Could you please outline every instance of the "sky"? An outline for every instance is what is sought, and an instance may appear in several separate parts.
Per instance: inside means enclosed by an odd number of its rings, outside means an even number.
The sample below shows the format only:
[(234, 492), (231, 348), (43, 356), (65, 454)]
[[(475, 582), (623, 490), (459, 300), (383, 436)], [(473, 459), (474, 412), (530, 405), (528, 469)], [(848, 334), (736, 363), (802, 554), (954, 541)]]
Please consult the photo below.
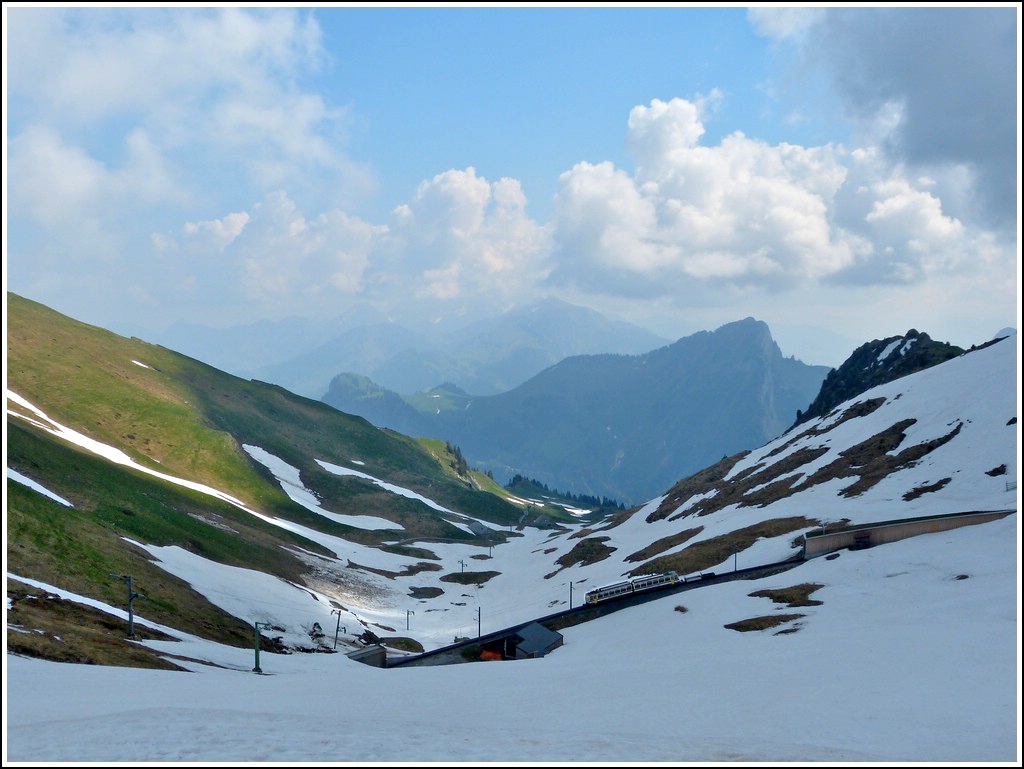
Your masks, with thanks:
[[(292, 584), (259, 572), (214, 563), (178, 547), (134, 543), (217, 606), (250, 622), (271, 622), (292, 649), (316, 649), (308, 634), (315, 622), (324, 630), (323, 653), (261, 654), (256, 675), (254, 650), (225, 647), (161, 626), (175, 641), (137, 641), (182, 663), (191, 673), (62, 664), (5, 655), (5, 765), (26, 762), (533, 762), (952, 762), (1020, 765), (1020, 535), (1016, 512), (996, 521), (813, 559), (774, 577), (704, 585), (563, 630), (564, 644), (541, 659), (428, 667), (373, 668), (327, 650), (352, 651), (364, 626), (383, 634), (414, 637), (428, 650), (553, 613), (632, 568), (628, 554), (693, 524), (682, 517), (700, 498), (686, 500), (666, 519), (645, 523), (664, 498), (658, 497), (609, 533), (615, 556), (588, 567), (576, 565), (549, 577), (556, 559), (577, 541), (565, 532), (526, 530), (486, 554), (468, 545), (428, 543), (446, 572), (487, 569), (501, 574), (458, 597), (430, 571), (395, 580), (348, 568), (342, 613), (333, 613), (326, 589)], [(908, 420), (904, 447), (936, 441), (959, 424), (955, 437), (854, 498), (840, 494), (850, 479), (822, 483), (763, 507), (731, 508), (701, 518), (703, 529), (686, 546), (756, 522), (786, 516), (859, 523), (954, 512), (1019, 508), (1019, 491), (1013, 492), (1019, 461), (1019, 424), (1007, 422), (1020, 405), (1007, 382), (1016, 375), (1020, 340), (1012, 338), (863, 393), (886, 401), (868, 416), (844, 420), (837, 411), (753, 451), (729, 471), (732, 477), (819, 445), (827, 451), (800, 469), (806, 475), (896, 420)], [(338, 565), (353, 561), (375, 570), (399, 571), (409, 560), (265, 516), (265, 520), (294, 529), (336, 553)], [(58, 423), (10, 390), (8, 412), (117, 462), (118, 453)], [(792, 533), (763, 539), (710, 569), (717, 572), (775, 562), (792, 555)], [(268, 468), (294, 500), (329, 517), (294, 469), (259, 446), (245, 446), (247, 453)], [(794, 609), (750, 593), (802, 583), (822, 584), (811, 596), (822, 604)], [(773, 613), (800, 613), (773, 631), (740, 633), (726, 624)], [(126, 619), (125, 611), (7, 571), (7, 576)], [(413, 599), (406, 591), (410, 585), (446, 587), (442, 599)], [(8, 468), (8, 482), (25, 483), (65, 505), (68, 499)], [(943, 478), (950, 482), (908, 501), (904, 493)], [(361, 472), (354, 456), (349, 467), (321, 462), (331, 472)], [(134, 622), (149, 625), (143, 602), (136, 605)], [(352, 525), (375, 526), (366, 516), (353, 516)], [(232, 502), (230, 493), (206, 487), (206, 492)], [(1005, 475), (986, 473), (1004, 463)], [(8, 633), (33, 631), (8, 624)]]
[(561, 298), (675, 339), (750, 316), (767, 322), (783, 352), (815, 365), (838, 365), (859, 344), (916, 329), (966, 348), (1020, 322), (1020, 4), (892, 8), (845, 5), (810, 8), (654, 5), (458, 7), (386, 5), (112, 7), (4, 4), (4, 247), (6, 288), (90, 324), (143, 336), (181, 321), (224, 327), (295, 316), (321, 320), (379, 312), (410, 327), (456, 319), (467, 322), (540, 297)]

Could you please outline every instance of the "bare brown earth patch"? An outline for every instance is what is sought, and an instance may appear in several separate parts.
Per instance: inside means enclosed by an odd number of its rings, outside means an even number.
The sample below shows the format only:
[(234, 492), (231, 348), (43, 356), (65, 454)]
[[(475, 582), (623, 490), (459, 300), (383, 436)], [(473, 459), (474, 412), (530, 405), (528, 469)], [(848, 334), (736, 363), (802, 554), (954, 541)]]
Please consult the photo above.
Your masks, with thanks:
[[(780, 614), (760, 616), (724, 625), (725, 628), (743, 632), (766, 630), (803, 617), (804, 615), (797, 613), (792, 614)], [(790, 630), (795, 633), (795, 628)]]
[(499, 575), (501, 572), (493, 571), (485, 572), (461, 572), (443, 575), (439, 577), (439, 581), (450, 582), (465, 585), (482, 584)]
[[(761, 464), (753, 466), (726, 483), (722, 482), (735, 465), (750, 452), (743, 452), (723, 459), (714, 465), (685, 479), (672, 489), (656, 511), (647, 518), (648, 522), (668, 517), (691, 497), (716, 491), (714, 495), (695, 504), (685, 514), (707, 515), (732, 504), (763, 506), (793, 493), (792, 482), (781, 478), (798, 471), (802, 466), (827, 452), (827, 447), (801, 449), (781, 461), (767, 466)], [(776, 456), (788, 450), (795, 442), (825, 434), (847, 420), (871, 414), (886, 401), (883, 397), (851, 404), (836, 421), (824, 429), (814, 428), (800, 433), (774, 449), (767, 457)], [(750, 491), (758, 486), (769, 484), (773, 478), (780, 479), (751, 497)]]
[[(830, 430), (834, 430), (842, 424), (858, 417), (865, 417), (878, 411), (887, 400), (882, 397), (858, 400), (858, 401), (849, 405), (835, 422), (830, 422), (826, 428), (814, 427), (798, 436), (812, 437), (825, 434)], [(826, 419), (836, 413), (835, 409), (825, 416)]]
[(724, 561), (734, 554), (745, 549), (761, 538), (770, 538), (813, 526), (814, 522), (802, 517), (796, 516), (765, 521), (716, 537), (698, 542), (687, 547), (681, 552), (662, 556), (646, 562), (629, 572), (630, 576), (671, 571), (681, 575), (703, 570)]
[(441, 560), (439, 556), (432, 551), (424, 548), (401, 545), (385, 545), (380, 548), (382, 551), (412, 558), (426, 559), (431, 560)]
[(411, 586), (409, 589), (409, 596), (418, 599), (427, 599), (439, 597), (439, 596), (444, 594), (444, 590), (436, 587), (419, 587)]
[(556, 563), (563, 568), (567, 568), (577, 564), (588, 565), (599, 562), (609, 557), (617, 548), (606, 545), (610, 538), (602, 536), (595, 536), (583, 540), (578, 543), (568, 552), (556, 559)]
[(687, 541), (703, 530), (703, 526), (685, 530), (674, 535), (667, 536), (656, 541), (626, 557), (624, 561), (631, 562), (642, 561), (655, 556), (669, 549)]
[(875, 436), (841, 453), (840, 459), (820, 470), (807, 480), (806, 487), (813, 485), (820, 474), (825, 481), (837, 477), (857, 477), (856, 482), (839, 492), (845, 497), (854, 497), (866, 491), (890, 474), (914, 465), (922, 458), (954, 438), (962, 428), (963, 424), (958, 422), (956, 427), (943, 436), (909, 447), (892, 455), (905, 438), (905, 430), (917, 421), (909, 419), (898, 422)]
[(790, 608), (823, 605), (822, 601), (810, 598), (811, 594), (825, 586), (817, 583), (803, 583), (786, 588), (757, 590), (747, 595), (754, 597), (766, 597), (776, 603), (785, 604)]
[[(187, 670), (172, 663), (152, 650), (127, 639), (128, 622), (92, 607), (66, 599), (37, 588), (8, 581), (7, 650), (11, 653), (63, 662), (174, 670)], [(136, 640), (172, 641), (177, 639), (135, 622), (134, 633)]]
[(742, 452), (726, 458), (682, 480), (672, 488), (656, 510), (645, 519), (649, 523), (666, 518), (674, 512), (679, 506), (692, 497), (711, 492), (719, 488), (725, 478), (739, 460), (746, 456), (750, 452)]
[(926, 493), (934, 492), (940, 490), (948, 484), (952, 480), (949, 476), (934, 483), (918, 486), (912, 489), (903, 495), (904, 501), (910, 501), (919, 497)]
[[(816, 485), (837, 479), (850, 478), (854, 481), (839, 492), (843, 497), (854, 497), (862, 494), (888, 475), (914, 465), (923, 457), (953, 439), (963, 426), (961, 422), (945, 435), (904, 449), (894, 454), (906, 438), (906, 430), (917, 420), (908, 419), (896, 423), (864, 441), (841, 452), (835, 460), (817, 470), (808, 477), (801, 477), (802, 467), (828, 453), (828, 446), (808, 447), (799, 449), (771, 464), (759, 463), (724, 481), (736, 463), (750, 452), (736, 454), (680, 482), (672, 489), (658, 508), (647, 517), (648, 522), (669, 518), (675, 520), (691, 515), (708, 515), (732, 505), (739, 507), (766, 506)], [(810, 435), (823, 434), (844, 421), (870, 413), (882, 405), (882, 398), (856, 403), (845, 411), (839, 421), (824, 430), (815, 429), (801, 434), (774, 451), (773, 455)], [(681, 509), (685, 502), (697, 498), (688, 508)]]
[(441, 566), (437, 564), (425, 563), (421, 562), (413, 565), (407, 566), (400, 572), (395, 572), (362, 565), (348, 559), (348, 568), (361, 570), (377, 574), (385, 577), (389, 579), (411, 576), (424, 571), (438, 571), (443, 570)]

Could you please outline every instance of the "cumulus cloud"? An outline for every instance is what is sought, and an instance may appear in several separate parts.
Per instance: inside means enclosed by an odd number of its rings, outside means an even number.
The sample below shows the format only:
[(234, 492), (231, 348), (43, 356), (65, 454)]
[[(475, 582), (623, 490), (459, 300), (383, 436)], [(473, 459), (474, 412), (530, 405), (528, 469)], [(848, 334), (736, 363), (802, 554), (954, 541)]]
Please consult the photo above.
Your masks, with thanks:
[(177, 301), (197, 302), (200, 294), (219, 297), (222, 305), (241, 306), (270, 315), (328, 313), (354, 298), (379, 303), (383, 309), (411, 311), (413, 303), (422, 302), (429, 313), (450, 302), (482, 303), (488, 306), (521, 298), (544, 278), (549, 250), (546, 231), (525, 214), (526, 199), (517, 180), (487, 181), (472, 169), (450, 170), (422, 183), (411, 201), (396, 208), (389, 225), (374, 225), (337, 208), (308, 217), (284, 191), (271, 193), (248, 211), (234, 212), (217, 219), (187, 223), (179, 234), (160, 233), (151, 240), (166, 266), (179, 274), (167, 290), (183, 287)]
[(270, 86), (277, 93), (281, 76), (292, 74), (320, 55), (320, 30), (312, 16), (287, 9), (254, 12), (242, 9), (107, 9), (11, 8), (9, 17), (20, 33), (10, 38), (9, 59), (19, 62), (10, 83), (12, 91), (23, 96), (29, 85), (38, 102), (35, 109), (86, 123), (105, 119), (112, 114), (185, 116), (220, 92), (254, 92)]
[[(254, 200), (266, 190), (287, 186), (321, 201), (349, 202), (373, 188), (373, 174), (344, 154), (346, 111), (327, 105), (320, 95), (299, 88), (300, 76), (326, 65), (319, 27), (310, 13), (291, 9), (72, 9), (16, 8), (9, 11), (19, 33), (9, 37), (9, 59), (15, 62), (10, 81), (12, 144), (24, 135), (27, 146), (45, 126), (58, 125), (65, 152), (82, 158), (71, 167), (80, 172), (85, 164), (122, 171), (121, 185), (138, 182), (135, 198), (179, 205), (187, 194), (195, 202), (209, 202), (220, 192), (248, 184)], [(23, 154), (20, 167), (29, 175), (42, 176), (48, 169), (31, 167), (31, 161), (46, 162), (46, 155)], [(75, 208), (64, 208), (66, 216), (76, 216)]]
[(284, 192), (274, 192), (254, 206), (251, 212), (236, 212), (216, 221), (201, 222), (186, 226), (184, 248), (200, 257), (209, 254), (212, 246), (221, 252), (219, 266), (205, 265), (204, 269), (223, 277), (226, 300), (254, 304), (266, 314), (306, 313), (312, 310), (327, 311), (341, 299), (359, 292), (374, 241), (385, 229), (335, 210), (308, 219)]
[(389, 231), (374, 254), (371, 286), (377, 291), (398, 291), (400, 295), (450, 300), (481, 297), (488, 301), (505, 301), (536, 285), (547, 273), (548, 235), (545, 229), (526, 215), (526, 197), (518, 180), (503, 178), (491, 183), (471, 167), (464, 170), (449, 170), (421, 183), (411, 201), (396, 208), (392, 215)]
[[(955, 213), (1010, 230), (1015, 226), (1018, 188), (1017, 169), (1019, 102), (1019, 71), (1018, 9), (1013, 7), (939, 7), (876, 8), (822, 8), (796, 39), (805, 67), (829, 75), (849, 116), (870, 136), (885, 132), (880, 147), (898, 162), (918, 167), (938, 178), (948, 166), (968, 168), (974, 192), (953, 202), (964, 206)], [(749, 17), (760, 32), (785, 39), (790, 9), (764, 9), (751, 11)]]
[(631, 111), (626, 145), (636, 161), (633, 175), (606, 163), (581, 163), (562, 175), (555, 205), (554, 237), (557, 267), (553, 281), (602, 293), (652, 297), (695, 297), (711, 285), (779, 291), (824, 281), (886, 284), (919, 281), (932, 272), (964, 268), (978, 247), (962, 222), (945, 212), (933, 179), (910, 176), (905, 167), (892, 165), (877, 147), (849, 151), (837, 146), (805, 147), (787, 144), (769, 145), (735, 131), (716, 146), (701, 146), (703, 131), (701, 103), (677, 99), (638, 107)]
[[(487, 179), (471, 167), (451, 168), (426, 180), (380, 224), (353, 213), (373, 184), (372, 174), (349, 158), (344, 147), (348, 113), (304, 85), (320, 67), (330, 67), (313, 14), (290, 8), (125, 9), (11, 8), (8, 169), (11, 242), (39, 285), (61, 281), (71, 293), (87, 285), (92, 294), (187, 312), (209, 306), (238, 317), (332, 314), (348, 299), (371, 300), (386, 309), (482, 303), (490, 310), (548, 290), (597, 307), (638, 299), (647, 307), (711, 305), (754, 307), (754, 300), (797, 289), (879, 295), (908, 286), (966, 284), (979, 262), (997, 266), (1001, 276), (1016, 256), (997, 224), (1008, 225), (1016, 211), (1015, 18), (1014, 9), (752, 9), (747, 16), (759, 34), (774, 38), (773, 52), (799, 50), (804, 64), (830, 76), (859, 130), (850, 145), (767, 143), (737, 130), (710, 144), (706, 130), (724, 94), (652, 100), (629, 111), (625, 133), (628, 168), (597, 157), (561, 172), (550, 223), (531, 220), (521, 183), (513, 178)], [(100, 260), (115, 264), (117, 286), (101, 285)]]
[(251, 218), (247, 212), (235, 212), (227, 215), (221, 219), (215, 220), (185, 223), (184, 228), (185, 235), (197, 242), (205, 242), (211, 250), (222, 251), (239, 236)]

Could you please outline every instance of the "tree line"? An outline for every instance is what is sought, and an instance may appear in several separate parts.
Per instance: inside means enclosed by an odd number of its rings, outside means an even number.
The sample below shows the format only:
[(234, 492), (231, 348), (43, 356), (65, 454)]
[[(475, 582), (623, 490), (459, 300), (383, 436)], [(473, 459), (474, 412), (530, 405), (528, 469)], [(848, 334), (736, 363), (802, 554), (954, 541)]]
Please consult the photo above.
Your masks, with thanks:
[(548, 485), (516, 473), (505, 487), (511, 491), (522, 487), (526, 487), (555, 498), (571, 502), (582, 508), (603, 508), (626, 509), (623, 504), (613, 499), (584, 494), (577, 494), (549, 489)]

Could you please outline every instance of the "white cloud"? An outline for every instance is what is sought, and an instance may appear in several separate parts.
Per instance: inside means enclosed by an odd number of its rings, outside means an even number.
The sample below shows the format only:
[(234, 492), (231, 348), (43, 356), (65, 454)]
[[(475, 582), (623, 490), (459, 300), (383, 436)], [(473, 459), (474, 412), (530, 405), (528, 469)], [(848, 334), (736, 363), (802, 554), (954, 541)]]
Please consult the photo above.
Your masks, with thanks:
[(479, 297), (485, 301), (509, 298), (532, 286), (546, 274), (545, 259), (549, 251), (547, 231), (526, 214), (526, 198), (517, 180), (506, 178), (491, 183), (470, 167), (464, 170), (451, 169), (420, 184), (412, 201), (395, 209), (389, 231), (374, 259), (376, 284), (399, 290), (402, 295), (448, 300)]
[(218, 297), (221, 308), (242, 307), (279, 317), (289, 314), (332, 313), (349, 298), (387, 301), (387, 308), (414, 312), (413, 303), (424, 300), (427, 314), (436, 312), (438, 303), (463, 300), (489, 305), (509, 301), (532, 289), (546, 274), (545, 259), (550, 251), (546, 230), (526, 215), (527, 200), (518, 181), (505, 178), (492, 183), (471, 169), (450, 170), (422, 183), (411, 201), (396, 208), (389, 225), (374, 225), (337, 208), (310, 216), (284, 191), (273, 192), (246, 211), (236, 211), (220, 218), (186, 223), (179, 234), (153, 233), (149, 244), (175, 278), (165, 280), (160, 292), (174, 294), (177, 302)]
[[(15, 109), (11, 122), (12, 154), (19, 154), (18, 177), (28, 180), (58, 176), (60, 211), (71, 220), (87, 212), (87, 192), (104, 201), (103, 174), (113, 175), (127, 205), (137, 208), (139, 204), (210, 205), (221, 192), (250, 184), (250, 200), (288, 183), (294, 196), (307, 189), (313, 199), (350, 202), (373, 187), (372, 174), (344, 154), (346, 110), (328, 106), (321, 96), (298, 87), (299, 75), (316, 70), (326, 59), (318, 26), (312, 15), (292, 9), (261, 11), (226, 8), (194, 10), (12, 9), (20, 34), (11, 36), (9, 58), (18, 62), (10, 87)], [(32, 189), (12, 188), (13, 203), (44, 214)], [(117, 205), (117, 218), (136, 213)], [(59, 124), (59, 129), (36, 127)]]
[(676, 98), (668, 103), (655, 100), (650, 107), (637, 107), (630, 113), (628, 147), (637, 162), (633, 177), (607, 163), (596, 165), (581, 163), (562, 176), (556, 203), (556, 237), (566, 279), (597, 285), (629, 280), (636, 290), (655, 295), (672, 292), (689, 279), (728, 279), (741, 282), (793, 283), (827, 274), (849, 263), (852, 256), (848, 245), (830, 228), (830, 204), (847, 173), (840, 162), (841, 152), (831, 147), (804, 148), (793, 145), (770, 146), (736, 133), (725, 138), (717, 148), (698, 145), (704, 132), (699, 104)]
[(607, 163), (580, 163), (561, 177), (553, 224), (558, 269), (554, 280), (606, 294), (698, 299), (716, 286), (769, 291), (812, 286), (822, 281), (889, 283), (915, 282), (940, 272), (960, 270), (986, 237), (944, 212), (937, 179), (927, 176), (909, 177), (910, 169), (892, 165), (880, 149), (869, 147), (850, 151), (838, 146), (805, 147), (789, 144), (770, 145), (735, 132), (713, 147), (699, 144), (704, 134), (701, 103), (676, 99), (634, 108), (630, 114), (627, 147), (637, 163), (634, 175)]
[(63, 141), (55, 130), (44, 127), (34, 127), (11, 139), (8, 155), (8, 174), (19, 182), (9, 188), (9, 204), (13, 213), (27, 214), (41, 224), (48, 226), (59, 225), (71, 215), (95, 211), (99, 202), (103, 200), (109, 184), (107, 168), (80, 148)]
[[(961, 217), (967, 214), (987, 226), (1013, 231), (1017, 218), (1018, 167), (1014, 160), (1019, 144), (1019, 116), (1020, 22), (1019, 7), (946, 7), (880, 8), (836, 7), (820, 10), (820, 20), (797, 39), (792, 51), (802, 58), (802, 80), (824, 74), (829, 78), (847, 115), (866, 136), (860, 142), (881, 146), (897, 162), (918, 167), (968, 166), (975, 177), (972, 193)], [(747, 15), (760, 32), (768, 19), (782, 20), (790, 9), (759, 9)]]
[(133, 207), (157, 203), (182, 202), (184, 194), (174, 178), (174, 174), (148, 134), (142, 128), (131, 131), (121, 144), (122, 154), (119, 165), (113, 166), (93, 157), (80, 146), (68, 141), (51, 127), (33, 126), (12, 138), (9, 149), (9, 174), (19, 182), (9, 188), (9, 204), (15, 213), (28, 216), (37, 224), (50, 228), (77, 230), (86, 220), (95, 219), (97, 223), (116, 220)]
[(811, 27), (821, 21), (825, 13), (825, 9), (819, 8), (793, 7), (755, 7), (747, 9), (747, 17), (757, 33), (762, 36), (779, 39), (798, 37)]
[(238, 212), (229, 214), (218, 220), (204, 221), (184, 224), (184, 234), (190, 237), (204, 240), (213, 248), (222, 252), (243, 230), (251, 218), (247, 212)]
[[(856, 285), (922, 287), (926, 282), (962, 278), (981, 258), (1007, 276), (1019, 247), (1012, 235), (978, 223), (1015, 203), (1005, 139), (1015, 124), (1007, 118), (1006, 23), (1013, 9), (935, 14), (935, 35), (921, 28), (912, 9), (839, 12), (835, 9), (753, 8), (747, 16), (760, 34), (775, 38), (779, 55), (800, 51), (822, 76), (830, 73), (863, 134), (849, 146), (770, 144), (736, 130), (711, 146), (704, 131), (723, 94), (654, 100), (629, 111), (625, 145), (633, 167), (592, 158), (562, 172), (550, 223), (531, 220), (522, 186), (515, 178), (487, 179), (467, 164), (430, 177), (382, 224), (365, 220), (374, 174), (348, 157), (346, 131), (351, 115), (308, 77), (332, 66), (313, 13), (295, 9), (186, 8), (166, 9), (5, 8), (12, 32), (8, 37), (10, 226), (16, 289), (100, 323), (109, 323), (116, 306), (124, 317), (240, 323), (264, 315), (336, 313), (339, 302), (355, 296), (394, 311), (421, 301), (461, 311), (472, 301), (493, 310), (527, 296), (556, 292), (599, 309), (637, 299), (646, 305), (715, 306), (718, 316), (659, 328), (668, 336), (734, 321), (738, 297), (746, 314), (766, 298)], [(903, 45), (882, 47), (881, 24)], [(957, 43), (946, 57), (935, 39), (948, 37)], [(964, 35), (945, 33), (962, 22)]]
[(274, 305), (292, 311), (308, 310), (312, 306), (328, 309), (339, 294), (351, 294), (359, 291), (373, 240), (384, 230), (336, 210), (308, 220), (282, 191), (270, 195), (254, 207), (245, 228), (232, 243), (227, 253), (240, 269), (243, 299), (266, 304), (269, 311)]
[(904, 179), (881, 181), (874, 186), (875, 199), (871, 212), (864, 218), (878, 232), (890, 232), (897, 238), (908, 232), (915, 233), (908, 243), (916, 244), (915, 249), (922, 251), (947, 239), (958, 237), (963, 231), (962, 225), (957, 221), (943, 215), (940, 201), (928, 192), (916, 190)]
[[(27, 62), (11, 86), (18, 91), (31, 82), (38, 99), (37, 109), (85, 122), (104, 119), (112, 114), (154, 114), (183, 116), (222, 90), (254, 92), (272, 85), (278, 77), (292, 73), (321, 56), (319, 27), (311, 17), (289, 8), (257, 12), (234, 8), (210, 9), (139, 9), (123, 10), (14, 8), (20, 34), (11, 38), (11, 58)], [(32, 51), (47, 51), (47, 56), (32, 55)]]

